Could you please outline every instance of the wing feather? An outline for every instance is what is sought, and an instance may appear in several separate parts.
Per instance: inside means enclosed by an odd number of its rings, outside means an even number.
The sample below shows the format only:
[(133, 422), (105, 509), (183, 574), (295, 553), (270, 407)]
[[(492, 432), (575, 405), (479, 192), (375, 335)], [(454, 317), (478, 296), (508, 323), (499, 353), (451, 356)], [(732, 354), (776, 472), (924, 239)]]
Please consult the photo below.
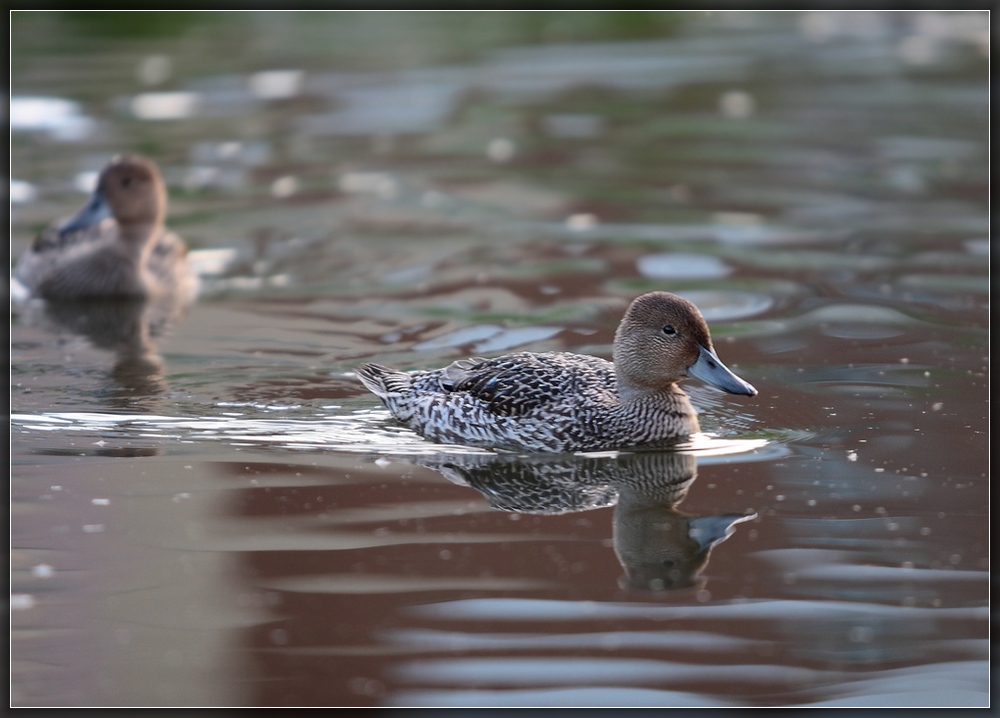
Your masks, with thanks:
[(562, 353), (534, 353), (524, 352), (491, 359), (474, 359), (455, 362), (443, 371), (441, 384), (447, 391), (466, 392), (485, 404), (488, 411), (498, 416), (521, 416), (553, 404), (563, 407), (586, 401), (602, 401), (613, 400), (615, 382), (613, 365), (605, 360), (595, 357)]

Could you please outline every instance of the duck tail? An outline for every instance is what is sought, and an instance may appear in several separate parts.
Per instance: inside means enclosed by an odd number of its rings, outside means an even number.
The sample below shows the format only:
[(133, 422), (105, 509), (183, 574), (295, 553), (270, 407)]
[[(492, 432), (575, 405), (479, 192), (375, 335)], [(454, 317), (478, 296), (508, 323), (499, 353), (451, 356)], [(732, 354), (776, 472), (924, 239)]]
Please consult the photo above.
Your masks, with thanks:
[(367, 389), (384, 401), (392, 395), (401, 395), (410, 389), (413, 380), (410, 375), (379, 364), (370, 363), (356, 369), (357, 376)]

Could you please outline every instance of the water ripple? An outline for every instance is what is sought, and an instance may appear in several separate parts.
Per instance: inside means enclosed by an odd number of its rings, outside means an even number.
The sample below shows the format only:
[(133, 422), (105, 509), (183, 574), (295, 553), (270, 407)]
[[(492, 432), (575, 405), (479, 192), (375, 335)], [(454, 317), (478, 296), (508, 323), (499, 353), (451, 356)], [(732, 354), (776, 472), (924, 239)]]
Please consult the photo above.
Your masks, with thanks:
[[(323, 449), (349, 453), (363, 453), (382, 456), (422, 456), (446, 454), (489, 454), (494, 452), (461, 445), (431, 443), (394, 421), (388, 411), (381, 409), (355, 410), (348, 415), (301, 419), (279, 418), (251, 418), (228, 413), (212, 417), (176, 417), (148, 414), (110, 414), (90, 412), (63, 412), (11, 415), (12, 431), (64, 434), (89, 434), (95, 437), (95, 446), (104, 447), (108, 441), (127, 439), (170, 439), (183, 442), (202, 441), (224, 441), (234, 446), (254, 445), (288, 449)], [(787, 448), (763, 439), (719, 439), (700, 433), (678, 448), (682, 451), (693, 454), (706, 463), (722, 460), (768, 460), (787, 454)], [(620, 452), (585, 452), (582, 456), (617, 456)], [(294, 406), (283, 407), (269, 406), (270, 410), (295, 410)]]

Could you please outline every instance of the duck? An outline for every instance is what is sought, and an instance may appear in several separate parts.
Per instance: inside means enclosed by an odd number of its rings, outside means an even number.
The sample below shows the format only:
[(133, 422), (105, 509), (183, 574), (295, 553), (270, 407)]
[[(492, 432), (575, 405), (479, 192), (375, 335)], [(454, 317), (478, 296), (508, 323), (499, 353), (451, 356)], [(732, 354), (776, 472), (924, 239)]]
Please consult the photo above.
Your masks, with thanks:
[(153, 161), (141, 156), (115, 156), (100, 172), (95, 189), (84, 207), (67, 220), (53, 225), (38, 235), (17, 266), (14, 276), (29, 296), (58, 301), (101, 299), (150, 299), (167, 295), (186, 301), (193, 299), (197, 292), (198, 279), (188, 262), (186, 243), (164, 225), (167, 211), (167, 192), (160, 171)]
[(518, 452), (567, 453), (617, 450), (679, 443), (700, 432), (696, 410), (677, 382), (691, 376), (734, 395), (756, 396), (758, 390), (727, 368), (715, 353), (706, 321), (694, 303), (664, 290), (643, 294), (631, 301), (615, 333), (611, 361), (595, 356), (566, 352), (517, 352), (493, 358), (462, 358), (441, 369), (404, 372), (371, 362), (355, 370), (360, 382), (383, 403), (395, 419), (430, 441)]

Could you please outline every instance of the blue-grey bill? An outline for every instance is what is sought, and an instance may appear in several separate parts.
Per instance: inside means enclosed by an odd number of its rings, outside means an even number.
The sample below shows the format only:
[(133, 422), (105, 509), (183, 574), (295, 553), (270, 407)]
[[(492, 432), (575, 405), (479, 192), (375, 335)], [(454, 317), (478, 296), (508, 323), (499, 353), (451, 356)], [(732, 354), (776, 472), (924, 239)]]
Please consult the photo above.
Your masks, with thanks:
[(87, 228), (100, 222), (104, 219), (112, 216), (111, 208), (100, 194), (94, 193), (86, 205), (75, 215), (67, 220), (59, 229), (61, 234), (66, 234)]
[(750, 384), (736, 375), (722, 363), (713, 351), (701, 346), (699, 359), (688, 370), (688, 374), (729, 393), (753, 396), (757, 394), (757, 390)]

